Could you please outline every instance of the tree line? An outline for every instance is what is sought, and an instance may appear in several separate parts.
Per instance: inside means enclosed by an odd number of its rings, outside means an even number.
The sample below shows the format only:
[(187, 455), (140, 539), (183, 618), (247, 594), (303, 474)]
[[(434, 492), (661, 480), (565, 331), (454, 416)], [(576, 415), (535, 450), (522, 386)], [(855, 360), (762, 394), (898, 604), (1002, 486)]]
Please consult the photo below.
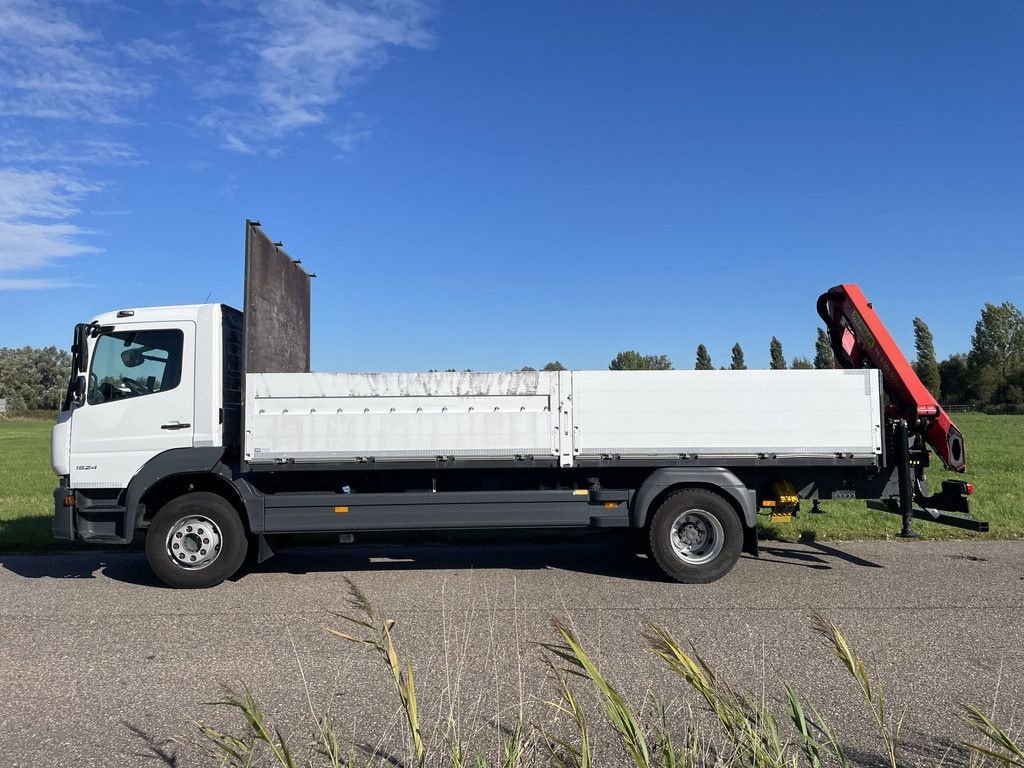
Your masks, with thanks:
[[(924, 385), (943, 403), (973, 406), (997, 411), (1024, 409), (1024, 315), (1011, 301), (1000, 304), (985, 303), (971, 339), (971, 350), (965, 353), (955, 353), (940, 362), (936, 358), (933, 335), (924, 320), (919, 317), (913, 319), (916, 358), (913, 367)], [(814, 347), (814, 357), (794, 356), (788, 363), (780, 340), (772, 335), (769, 345), (770, 370), (793, 369), (830, 369), (834, 367), (834, 356), (826, 330), (818, 326)], [(669, 356), (662, 354), (643, 354), (635, 350), (624, 350), (616, 355), (607, 366), (611, 370), (672, 370), (674, 366)], [(700, 343), (696, 348), (693, 369), (698, 370), (715, 370), (707, 345)], [(732, 346), (729, 366), (719, 366), (723, 370), (747, 370), (743, 347), (737, 342)]]
[(7, 412), (20, 412), (37, 410), (58, 411), (70, 378), (71, 356), (69, 352), (53, 346), (36, 348), (26, 346), (19, 348), (0, 348), (0, 399), (6, 399)]
[[(913, 323), (916, 358), (913, 366), (924, 384), (942, 403), (969, 405), (995, 411), (1024, 409), (1024, 314), (1011, 301), (1000, 304), (986, 303), (975, 326), (969, 352), (953, 354), (940, 362), (936, 358), (933, 335), (923, 319), (915, 316)], [(0, 348), (0, 398), (6, 398), (8, 412), (58, 409), (70, 375), (71, 355), (55, 346), (36, 348)], [(796, 356), (787, 361), (781, 341), (773, 335), (769, 343), (769, 369), (829, 369), (833, 367), (833, 354), (826, 331), (819, 327), (816, 334), (814, 358)], [(674, 367), (669, 355), (643, 354), (635, 350), (623, 350), (608, 363), (609, 370), (670, 370)], [(694, 370), (714, 370), (715, 366), (707, 346), (699, 343), (695, 352)], [(738, 342), (732, 346), (729, 365), (720, 368), (732, 370), (747, 370), (743, 347)], [(559, 360), (544, 364), (542, 371), (567, 370)], [(521, 371), (537, 370), (525, 365)]]

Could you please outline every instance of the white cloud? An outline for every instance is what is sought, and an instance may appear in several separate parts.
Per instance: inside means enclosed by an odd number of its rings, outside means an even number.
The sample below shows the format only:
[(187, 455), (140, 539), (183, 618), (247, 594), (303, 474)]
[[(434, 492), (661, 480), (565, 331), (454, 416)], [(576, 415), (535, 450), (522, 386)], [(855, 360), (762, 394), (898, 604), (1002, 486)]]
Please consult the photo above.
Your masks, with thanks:
[(144, 78), (132, 75), (121, 68), (109, 46), (97, 32), (87, 29), (68, 17), (64, 9), (43, 0), (4, 0), (0, 5), (0, 114), (10, 116), (112, 123), (123, 122), (122, 105), (152, 91), (150, 83)]
[(233, 134), (224, 134), (223, 147), (230, 150), (245, 154), (253, 154), (254, 151), (250, 145)]
[(353, 80), (384, 64), (390, 49), (403, 47), (426, 48), (432, 40), (424, 25), (430, 13), (427, 4), (413, 0), (361, 4), (329, 2), (325, 0), (258, 0), (247, 17), (219, 25), (218, 31), (228, 44), (240, 47), (241, 53), (224, 65), (203, 83), (203, 94), (221, 102), (200, 119), (199, 124), (221, 133), (227, 148), (243, 152), (296, 130), (327, 122), (330, 109), (340, 101)]
[(45, 290), (59, 288), (68, 288), (80, 285), (69, 279), (59, 278), (0, 278), (0, 291)]
[(337, 130), (330, 133), (328, 137), (339, 149), (335, 159), (345, 159), (351, 156), (366, 142), (373, 136), (373, 129), (375, 122), (362, 112), (355, 112), (350, 119)]
[[(373, 120), (357, 112), (330, 130), (337, 108), (355, 80), (382, 66), (394, 49), (422, 49), (432, 44), (425, 25), (432, 12), (426, 0), (206, 0), (202, 16), (186, 29), (148, 29), (119, 40), (109, 12), (124, 14), (130, 9), (93, 0), (69, 3), (58, 0), (0, 0), (0, 120), (0, 174), (0, 291), (49, 288), (72, 284), (69, 278), (52, 278), (44, 271), (69, 258), (99, 251), (88, 239), (93, 234), (76, 223), (80, 201), (102, 187), (87, 180), (101, 167), (138, 165), (146, 162), (132, 145), (118, 140), (161, 78), (174, 71), (189, 83), (206, 109), (193, 123), (216, 135), (222, 148), (235, 153), (280, 154), (285, 136), (315, 126), (325, 126), (326, 137), (338, 147), (338, 157), (348, 157), (373, 136)], [(174, 104), (149, 113), (165, 124)], [(216, 191), (228, 198), (237, 192), (237, 185), (229, 182)], [(212, 34), (212, 45), (194, 46), (194, 37)], [(93, 215), (122, 214), (114, 208)], [(105, 39), (101, 29), (109, 29), (115, 39)], [(199, 51), (211, 51), (200, 62)], [(194, 169), (207, 160), (188, 163)]]
[[(90, 233), (68, 220), (78, 212), (76, 202), (85, 195), (100, 189), (95, 185), (87, 184), (73, 177), (50, 171), (31, 171), (0, 169), (0, 273), (15, 273), (47, 267), (59, 259), (97, 252), (97, 248), (81, 241)], [(51, 278), (4, 277), (2, 283), (5, 290), (56, 285)]]
[(143, 72), (126, 70), (121, 63), (127, 56), (170, 56), (172, 50), (138, 41), (120, 53), (91, 24), (87, 26), (71, 16), (68, 5), (42, 0), (0, 0), (0, 116), (8, 116), (0, 143), (0, 173), (0, 290), (25, 290), (65, 287), (74, 283), (67, 277), (53, 277), (43, 271), (64, 259), (99, 251), (87, 241), (91, 233), (74, 222), (81, 198), (102, 188), (86, 180), (79, 169), (88, 165), (136, 165), (141, 162), (133, 146), (109, 137), (110, 127), (97, 134), (96, 124), (126, 123), (125, 107), (151, 92), (150, 80)]
[(65, 219), (78, 211), (74, 204), (85, 193), (97, 191), (99, 187), (84, 183), (74, 178), (49, 171), (23, 171), (12, 169), (0, 169), (0, 221), (9, 221), (25, 219)]
[[(59, 9), (49, 7), (44, 3), (27, 0), (5, 0), (0, 17), (0, 36), (23, 41), (30, 44), (41, 45), (63, 45), (90, 40), (93, 36), (71, 20)], [(47, 12), (40, 13), (41, 9)]]
[(111, 139), (97, 138), (53, 138), (46, 141), (40, 140), (38, 131), (10, 131), (7, 137), (0, 140), (0, 163), (23, 166), (44, 164), (65, 166), (100, 165), (134, 166), (144, 164), (137, 150), (129, 144)]
[(189, 60), (188, 55), (179, 47), (172, 43), (160, 43), (147, 38), (137, 38), (122, 44), (118, 46), (118, 50), (129, 59), (145, 64), (158, 62), (181, 63)]
[(13, 272), (50, 266), (55, 259), (96, 252), (100, 249), (81, 243), (80, 238), (89, 233), (76, 225), (69, 223), (0, 222), (0, 272)]

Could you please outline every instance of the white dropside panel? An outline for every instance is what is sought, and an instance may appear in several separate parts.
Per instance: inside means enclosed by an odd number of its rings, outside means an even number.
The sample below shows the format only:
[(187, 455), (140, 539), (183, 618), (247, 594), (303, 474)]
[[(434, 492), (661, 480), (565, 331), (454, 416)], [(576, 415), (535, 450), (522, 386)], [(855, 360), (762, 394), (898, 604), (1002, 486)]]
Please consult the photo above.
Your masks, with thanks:
[(575, 456), (666, 456), (692, 453), (701, 456), (743, 456), (772, 453), (782, 457), (845, 455), (870, 458), (880, 453), (882, 437), (880, 379), (877, 370), (796, 370), (778, 371), (751, 370), (745, 371), (701, 371), (573, 372), (573, 404), (576, 432)]
[(246, 382), (245, 425), (245, 457), (253, 463), (290, 459), (298, 462), (363, 458), (386, 459), (431, 459), (441, 456), (474, 457), (557, 456), (559, 443), (558, 373), (534, 372), (492, 373), (369, 373), (361, 374), (311, 373), (248, 374)]

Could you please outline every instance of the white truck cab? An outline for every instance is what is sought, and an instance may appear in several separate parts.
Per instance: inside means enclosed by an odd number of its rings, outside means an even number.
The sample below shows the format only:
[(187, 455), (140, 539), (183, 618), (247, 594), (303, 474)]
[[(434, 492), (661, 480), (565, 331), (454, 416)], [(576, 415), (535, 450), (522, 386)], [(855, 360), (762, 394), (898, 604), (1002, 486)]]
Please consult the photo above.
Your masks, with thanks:
[(87, 367), (75, 392), (52, 432), (52, 464), (56, 474), (68, 477), (70, 488), (95, 489), (123, 489), (149, 460), (168, 449), (223, 446), (223, 312), (238, 312), (217, 304), (127, 309), (100, 315), (87, 324)]

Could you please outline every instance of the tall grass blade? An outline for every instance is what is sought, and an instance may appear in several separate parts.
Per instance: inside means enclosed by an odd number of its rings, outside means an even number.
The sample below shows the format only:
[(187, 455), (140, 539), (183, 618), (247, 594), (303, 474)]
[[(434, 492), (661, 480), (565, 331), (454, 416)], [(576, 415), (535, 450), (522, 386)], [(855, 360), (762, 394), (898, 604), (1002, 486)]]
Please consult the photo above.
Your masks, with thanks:
[(573, 668), (566, 670), (586, 677), (593, 683), (603, 710), (615, 728), (628, 755), (637, 768), (648, 768), (652, 765), (650, 752), (639, 720), (617, 690), (603, 675), (586, 652), (572, 631), (564, 624), (556, 620), (552, 624), (563, 640), (564, 645), (543, 644), (543, 647), (556, 656), (568, 662)]
[(191, 721), (214, 747), (213, 758), (221, 764), (238, 768), (248, 768), (252, 765), (255, 758), (254, 751), (254, 740), (251, 739), (247, 741), (220, 731), (197, 721)]
[(228, 706), (241, 712), (248, 725), (253, 742), (249, 742), (223, 734), (215, 729), (197, 723), (203, 735), (221, 749), (229, 759), (240, 765), (251, 765), (255, 757), (255, 742), (259, 741), (267, 745), (275, 761), (284, 768), (298, 768), (284, 739), (276, 728), (272, 733), (265, 717), (248, 688), (244, 687), (241, 694), (230, 688), (225, 688), (225, 699), (215, 704)]
[(353, 634), (330, 627), (322, 627), (328, 632), (349, 642), (374, 649), (389, 669), (405, 715), (408, 728), (408, 734), (416, 764), (422, 768), (426, 760), (426, 751), (419, 719), (414, 677), (411, 662), (401, 660), (395, 644), (392, 631), (395, 624), (393, 620), (379, 619), (371, 602), (350, 579), (346, 579), (350, 589), (350, 602), (365, 616), (365, 620), (339, 614), (335, 615), (357, 626), (371, 630), (374, 634), (368, 637)]
[(662, 768), (685, 768), (686, 750), (677, 752), (673, 741), (666, 711), (663, 703), (659, 701), (654, 705), (658, 716), (659, 723), (657, 735)]
[(652, 651), (691, 687), (700, 694), (719, 723), (736, 755), (737, 765), (780, 766), (789, 764), (776, 720), (765, 707), (748, 695), (739, 695), (718, 677), (709, 664), (696, 654), (688, 654), (665, 629), (654, 625), (646, 635)]
[(804, 713), (803, 707), (796, 693), (788, 684), (784, 684), (790, 718), (801, 738), (800, 747), (801, 751), (811, 768), (820, 768), (820, 754), (821, 746), (812, 734), (810, 724)]
[(330, 762), (330, 768), (341, 768), (342, 763), (340, 743), (337, 734), (329, 717), (325, 716), (321, 720), (319, 726), (319, 732), (321, 737), (320, 746), (320, 750), (323, 755), (327, 757)]
[(579, 745), (578, 747), (567, 740), (553, 736), (542, 728), (539, 729), (544, 739), (544, 744), (551, 758), (559, 768), (592, 768), (592, 754), (589, 729), (585, 713), (569, 682), (565, 673), (554, 665), (548, 657), (545, 661), (551, 671), (551, 677), (561, 700), (548, 702), (549, 706), (570, 717), (575, 727)]
[(887, 713), (883, 687), (878, 679), (873, 682), (865, 664), (858, 654), (854, 651), (836, 624), (816, 613), (814, 626), (816, 631), (826, 642), (857, 684), (866, 703), (875, 721), (890, 768), (897, 768), (897, 748), (899, 736), (906, 709), (894, 725), (888, 722), (891, 718)]
[(991, 718), (978, 709), (972, 706), (964, 706), (968, 714), (964, 719), (969, 727), (992, 742), (993, 748), (965, 742), (963, 746), (976, 753), (988, 757), (996, 761), (1000, 766), (1010, 766), (1024, 768), (1024, 749), (1017, 743)]
[(502, 768), (518, 768), (524, 756), (526, 745), (524, 738), (524, 730), (522, 721), (517, 721), (515, 725), (505, 736), (502, 742), (503, 752)]

